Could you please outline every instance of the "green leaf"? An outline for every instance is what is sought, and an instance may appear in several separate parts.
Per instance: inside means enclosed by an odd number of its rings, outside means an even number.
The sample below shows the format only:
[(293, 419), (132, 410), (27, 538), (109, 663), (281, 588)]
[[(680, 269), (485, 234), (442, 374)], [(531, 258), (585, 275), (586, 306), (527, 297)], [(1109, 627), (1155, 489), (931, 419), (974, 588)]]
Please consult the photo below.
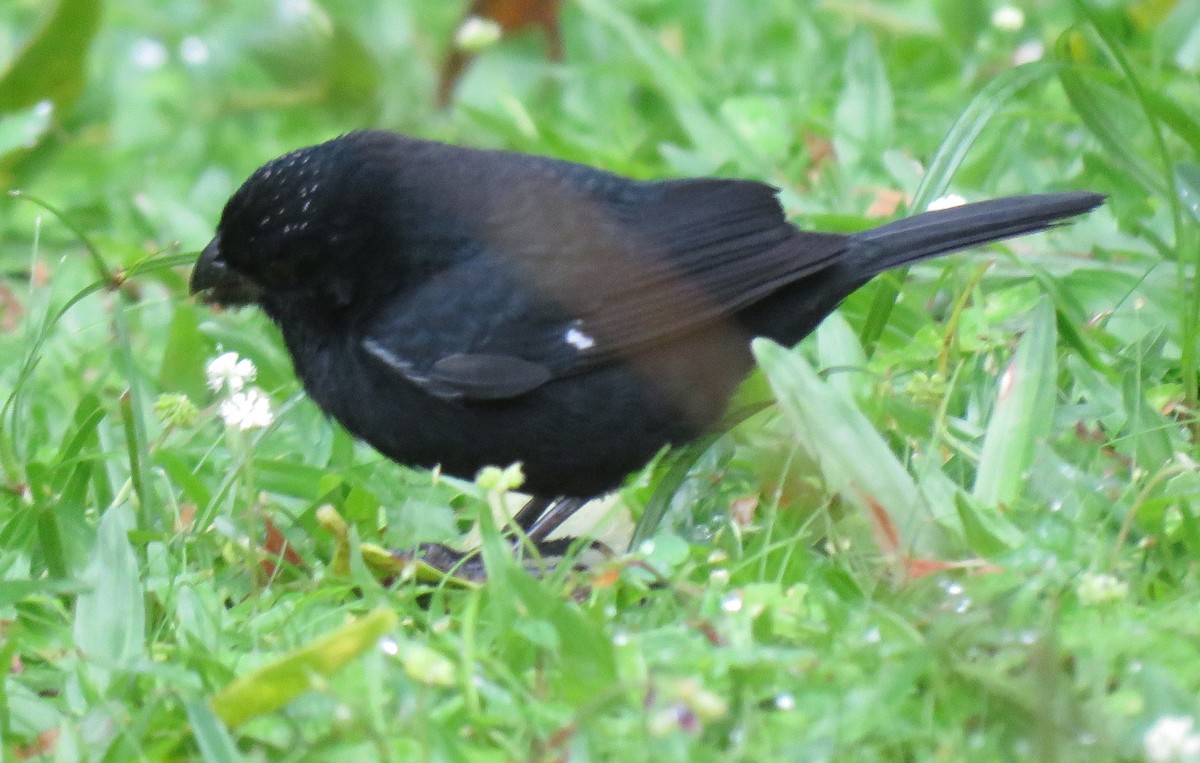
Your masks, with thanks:
[(1078, 66), (1063, 66), (1059, 72), (1059, 78), (1072, 107), (1090, 131), (1105, 149), (1100, 158), (1135, 180), (1144, 190), (1157, 196), (1165, 196), (1167, 191), (1161, 174), (1157, 168), (1143, 157), (1145, 152), (1130, 149), (1145, 144), (1141, 137), (1145, 134), (1146, 124), (1143, 111), (1135, 98), (1104, 81), (1109, 78)]
[[(1016, 95), (1035, 82), (1045, 79), (1057, 69), (1057, 64), (1049, 62), (1034, 62), (1006, 71), (992, 80), (974, 97), (949, 131), (931, 160), (922, 181), (913, 198), (911, 209), (917, 212), (925, 210), (932, 201), (945, 193), (952, 177), (964, 161), (969, 150), (985, 127)], [(870, 357), (884, 331), (908, 268), (902, 268), (890, 276), (876, 279), (871, 306), (860, 337), (866, 353)]]
[(867, 362), (863, 349), (853, 329), (840, 312), (835, 311), (820, 324), (816, 331), (817, 355), (823, 368), (827, 370), (827, 383), (834, 387), (843, 394), (848, 396), (861, 391), (870, 380), (864, 372)]
[(893, 97), (886, 70), (871, 33), (861, 29), (851, 40), (843, 65), (843, 87), (835, 110), (833, 142), (836, 154), (842, 163), (852, 166), (872, 162), (890, 144), (895, 128)]
[(76, 99), (85, 85), (87, 56), (90, 44), (98, 29), (102, 6), (101, 0), (61, 0), (50, 19), (17, 56), (0, 80), (0, 113), (30, 108), (45, 100), (53, 101), (59, 109)]
[(0, 581), (0, 607), (10, 607), (29, 597), (36, 595), (57, 595), (73, 593), (84, 590), (81, 583), (73, 580), (69, 581), (42, 579), (24, 579), (20, 580), (6, 580)]
[(651, 77), (660, 94), (667, 99), (679, 124), (687, 134), (693, 149), (703, 154), (715, 165), (721, 165), (736, 157), (748, 166), (759, 165), (758, 159), (724, 123), (714, 118), (702, 98), (706, 85), (695, 70), (678, 57), (670, 53), (640, 25), (614, 8), (611, 3), (600, 0), (577, 0), (579, 6), (595, 21), (612, 29), (629, 49), (629, 53), (639, 60), (647, 77)]
[(35, 145), (50, 128), (52, 123), (53, 110), (48, 103), (40, 103), (24, 109), (0, 116), (0, 157), (18, 150), (27, 149)]
[(785, 109), (779, 99), (760, 95), (741, 95), (727, 99), (721, 104), (720, 111), (722, 116), (749, 147), (756, 151), (767, 162), (778, 163), (786, 159), (792, 143), (792, 136), (787, 124), (778, 117)]
[(128, 533), (134, 526), (133, 514), (129, 506), (123, 504), (109, 509), (100, 520), (96, 543), (82, 578), (91, 585), (91, 589), (78, 597), (75, 606), (74, 639), (76, 646), (87, 658), (103, 667), (112, 668), (129, 666), (145, 656), (145, 605), (137, 557), (128, 539)]
[(379, 66), (371, 51), (351, 29), (335, 22), (332, 29), (329, 90), (330, 98), (336, 103), (355, 108), (369, 108), (373, 114), (377, 109), (380, 81)]
[(171, 322), (168, 328), (164, 354), (158, 377), (160, 391), (180, 391), (195, 401), (203, 401), (208, 393), (204, 371), (204, 359), (208, 349), (208, 342), (200, 331), (196, 308), (189, 304), (181, 302), (176, 304)]
[(665, 466), (655, 484), (654, 489), (632, 533), (629, 547), (634, 550), (643, 542), (655, 534), (670, 509), (672, 498), (684, 482), (693, 466), (702, 458), (704, 454), (719, 438), (720, 434), (709, 434), (681, 447), (668, 450), (660, 462)]
[(1042, 297), (1032, 310), (1030, 327), (1020, 342), (1012, 360), (998, 381), (996, 400), (986, 431), (973, 493), (974, 499), (986, 506), (1011, 504), (1020, 494), (1037, 447), (1050, 434), (1054, 409), (1056, 384), (1056, 315), (1048, 298)]
[(261, 489), (310, 501), (321, 493), (321, 483), (326, 474), (325, 470), (296, 462), (274, 459), (257, 459), (253, 461), (256, 483)]
[(1142, 339), (1134, 343), (1126, 350), (1122, 365), (1121, 392), (1126, 418), (1126, 442), (1122, 443), (1122, 448), (1130, 450), (1134, 456), (1136, 467), (1152, 472), (1171, 461), (1174, 453), (1169, 434), (1173, 429), (1172, 424), (1148, 402), (1148, 388), (1151, 384), (1150, 377), (1161, 356), (1164, 332), (1160, 329), (1153, 329)]
[(208, 763), (237, 763), (243, 759), (226, 727), (208, 705), (202, 701), (192, 700), (185, 704), (188, 720), (204, 761)]
[(955, 505), (962, 524), (967, 542), (973, 551), (981, 556), (992, 556), (1019, 546), (1024, 539), (1020, 531), (1004, 518), (1002, 514), (989, 507), (979, 505), (963, 492), (956, 494)]
[(217, 717), (230, 727), (236, 727), (253, 718), (279, 709), (317, 684), (313, 679), (329, 677), (355, 658), (376, 647), (380, 639), (397, 625), (398, 617), (390, 607), (380, 607), (346, 624), (329, 634), (287, 654), (230, 683), (212, 697), (210, 704)]
[(876, 505), (886, 511), (898, 535), (900, 550), (910, 555), (935, 556), (941, 544), (941, 533), (913, 480), (879, 433), (851, 399), (823, 380), (800, 355), (766, 339), (755, 339), (753, 346), (754, 352), (800, 444), (816, 462), (826, 483), (846, 500), (858, 506), (871, 523), (875, 525), (874, 509)]
[(182, 491), (185, 498), (199, 507), (207, 506), (212, 501), (212, 494), (205, 482), (194, 474), (195, 463), (189, 454), (179, 453), (166, 448), (160, 448), (154, 455), (155, 463), (165, 471), (173, 484)]

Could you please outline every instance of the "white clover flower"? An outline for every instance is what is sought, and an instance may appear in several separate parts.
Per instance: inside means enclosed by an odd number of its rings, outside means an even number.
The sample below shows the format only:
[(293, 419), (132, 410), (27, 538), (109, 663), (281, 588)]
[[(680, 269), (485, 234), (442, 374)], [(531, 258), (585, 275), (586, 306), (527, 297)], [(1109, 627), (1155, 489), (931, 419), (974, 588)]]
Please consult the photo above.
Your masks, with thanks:
[(247, 382), (253, 381), (256, 376), (256, 369), (252, 361), (247, 358), (240, 358), (236, 352), (227, 352), (210, 361), (206, 367), (207, 384), (212, 391), (217, 392), (227, 388), (230, 392), (237, 392), (243, 389)]
[(949, 194), (938, 198), (929, 203), (927, 207), (927, 211), (934, 211), (952, 208), (966, 204), (966, 200), (962, 196), (955, 194)]
[(744, 604), (744, 600), (740, 591), (738, 591), (728, 595), (721, 600), (721, 607), (725, 612), (732, 613), (740, 612), (743, 608)]
[(252, 387), (244, 391), (232, 393), (229, 398), (221, 402), (217, 411), (227, 426), (244, 430), (268, 427), (274, 419), (269, 398), (258, 387)]
[(994, 11), (991, 17), (991, 24), (996, 28), (1005, 31), (1018, 31), (1025, 25), (1025, 16), (1022, 10), (1014, 6), (1002, 6)]
[(472, 15), (465, 19), (456, 31), (454, 41), (456, 48), (468, 52), (476, 52), (493, 44), (501, 38), (503, 31), (499, 23), (490, 19)]
[(378, 645), (380, 649), (385, 655), (393, 657), (398, 655), (400, 651), (400, 646), (394, 637), (386, 636), (380, 640)]
[(291, 23), (302, 21), (312, 15), (314, 11), (312, 0), (279, 0), (276, 4), (276, 13), (279, 18), (286, 22)]
[(179, 53), (182, 60), (186, 63), (192, 66), (198, 66), (204, 64), (209, 60), (210, 54), (207, 44), (201, 39), (195, 36), (187, 36), (181, 42), (179, 48)]
[(1077, 589), (1077, 594), (1081, 603), (1089, 605), (1103, 605), (1124, 599), (1128, 594), (1128, 585), (1112, 575), (1101, 573), (1085, 573), (1081, 576)]
[(1200, 760), (1200, 735), (1194, 732), (1194, 719), (1187, 716), (1162, 716), (1146, 732), (1143, 738), (1143, 746), (1146, 760), (1152, 763), (1185, 763)]
[(1014, 65), (1021, 65), (1034, 62), (1042, 59), (1045, 53), (1045, 45), (1039, 40), (1030, 40), (1020, 44), (1015, 51), (1013, 55), (1013, 61)]
[(134, 62), (138, 67), (149, 70), (158, 69), (168, 61), (168, 52), (166, 46), (158, 40), (143, 37), (138, 39), (132, 44), (130, 52)]

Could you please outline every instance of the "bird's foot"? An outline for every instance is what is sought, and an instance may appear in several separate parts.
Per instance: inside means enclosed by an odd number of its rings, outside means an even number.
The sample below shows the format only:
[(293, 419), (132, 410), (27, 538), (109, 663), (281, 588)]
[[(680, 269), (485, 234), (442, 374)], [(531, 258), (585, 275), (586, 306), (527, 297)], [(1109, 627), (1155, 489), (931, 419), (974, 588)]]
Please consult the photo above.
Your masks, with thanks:
[[(429, 579), (441, 577), (477, 585), (487, 580), (487, 571), (480, 548), (464, 552), (439, 543), (423, 543), (411, 551), (396, 551), (391, 554), (402, 566), (414, 566), (417, 578), (425, 582), (435, 582)], [(527, 572), (536, 577), (542, 577), (559, 568), (569, 551), (580, 539), (576, 537), (562, 537), (530, 544), (533, 553), (522, 553), (519, 561)], [(590, 541), (588, 547), (606, 556), (612, 556), (612, 550), (599, 541)], [(585, 569), (582, 565), (572, 562), (572, 567), (578, 570)], [(523, 545), (516, 541), (513, 549), (520, 549)]]
[[(472, 586), (486, 581), (487, 574), (480, 548), (463, 552), (442, 543), (421, 543), (413, 550), (392, 550), (370, 543), (359, 543), (360, 556), (376, 578), (385, 586), (405, 577), (429, 584), (445, 583)], [(514, 528), (504, 536), (520, 556), (520, 562), (530, 574), (541, 577), (557, 569), (579, 538), (572, 536), (549, 539), (550, 535), (585, 502), (581, 499), (547, 499), (533, 498), (513, 517)], [(330, 506), (318, 511), (318, 521), (336, 537), (335, 554), (331, 564), (334, 572), (349, 574), (349, 528), (337, 511)], [(600, 541), (589, 541), (589, 548), (609, 557), (614, 553)]]

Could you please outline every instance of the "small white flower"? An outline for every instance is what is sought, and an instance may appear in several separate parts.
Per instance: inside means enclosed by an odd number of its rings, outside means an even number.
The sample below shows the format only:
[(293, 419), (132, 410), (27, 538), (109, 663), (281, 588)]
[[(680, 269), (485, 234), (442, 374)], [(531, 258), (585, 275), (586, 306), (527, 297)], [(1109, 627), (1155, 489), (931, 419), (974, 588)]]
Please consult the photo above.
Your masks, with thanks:
[(1020, 44), (1015, 51), (1013, 55), (1013, 61), (1014, 65), (1021, 65), (1034, 62), (1042, 59), (1045, 53), (1045, 45), (1039, 40), (1030, 40)]
[(243, 389), (247, 382), (253, 381), (256, 376), (256, 369), (252, 361), (247, 358), (240, 358), (236, 352), (227, 352), (210, 361), (206, 367), (207, 382), (210, 389), (217, 392), (225, 388), (232, 392), (237, 392)]
[(179, 53), (182, 60), (186, 63), (193, 66), (198, 66), (206, 63), (209, 59), (209, 49), (206, 43), (198, 37), (194, 36), (187, 36), (180, 42)]
[(784, 692), (777, 695), (774, 700), (774, 704), (777, 709), (783, 711), (790, 711), (795, 709), (796, 705), (796, 701), (794, 697), (791, 693)]
[(1152, 763), (1181, 763), (1200, 760), (1200, 734), (1194, 733), (1194, 720), (1187, 716), (1162, 716), (1145, 733), (1143, 743), (1146, 760)]
[(927, 211), (934, 211), (952, 208), (966, 204), (966, 200), (962, 196), (955, 194), (949, 194), (938, 198), (929, 203), (927, 207)]
[(1101, 573), (1085, 573), (1081, 576), (1077, 589), (1077, 594), (1081, 603), (1088, 605), (1103, 605), (1124, 599), (1128, 594), (1128, 585), (1112, 575)]
[(301, 21), (313, 14), (313, 5), (311, 0), (279, 0), (276, 4), (276, 13), (281, 20), (290, 23)]
[(1025, 25), (1025, 16), (1022, 10), (1014, 6), (1002, 6), (994, 11), (991, 17), (991, 23), (995, 28), (1006, 31), (1018, 31)]
[(168, 51), (164, 44), (157, 40), (149, 38), (140, 38), (134, 42), (131, 48), (131, 55), (135, 64), (141, 68), (150, 70), (157, 69), (164, 65), (168, 59)]
[(393, 657), (397, 656), (400, 651), (400, 647), (396, 639), (390, 636), (385, 636), (380, 640), (378, 645), (380, 649), (385, 655)]
[(476, 52), (493, 44), (500, 39), (503, 31), (499, 23), (490, 19), (472, 15), (465, 19), (456, 32), (454, 41), (457, 48), (467, 52)]
[(258, 387), (252, 387), (244, 391), (234, 393), (220, 404), (218, 412), (227, 426), (245, 430), (267, 427), (273, 422), (273, 415), (269, 398)]

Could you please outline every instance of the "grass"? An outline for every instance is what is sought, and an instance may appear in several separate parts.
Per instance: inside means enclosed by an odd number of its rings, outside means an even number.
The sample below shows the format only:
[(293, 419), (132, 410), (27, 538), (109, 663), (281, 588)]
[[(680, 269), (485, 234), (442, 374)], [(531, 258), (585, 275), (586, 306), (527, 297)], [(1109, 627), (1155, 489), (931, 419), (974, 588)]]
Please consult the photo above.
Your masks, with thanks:
[[(1144, 735), (1163, 717), (1200, 715), (1200, 468), (1200, 288), (1200, 99), (1196, 91), (1198, 3), (1028, 2), (1021, 30), (993, 25), (991, 3), (576, 0), (563, 10), (566, 61), (548, 64), (536, 34), (503, 41), (483, 52), (446, 112), (432, 108), (438, 61), (463, 3), (228, 3), (59, 1), (7, 3), (0, 20), (0, 184), (21, 192), (0, 202), (0, 654), (8, 670), (0, 689), (1, 755), (18, 760), (942, 760), (1133, 761), (1149, 759)], [(554, 155), (641, 177), (714, 174), (772, 181), (801, 226), (849, 231), (951, 192), (969, 198), (1086, 187), (1110, 195), (1105, 208), (1065, 228), (878, 278), (796, 349), (756, 344), (761, 368), (741, 390), (739, 424), (632, 477), (619, 498), (636, 518), (634, 550), (581, 571), (530, 577), (499, 540), (489, 509), (505, 499), (503, 474), (469, 484), (395, 466), (344, 435), (303, 398), (274, 328), (253, 312), (215, 314), (185, 298), (188, 269), (228, 196), (254, 167), (287, 150), (370, 124), (450, 141)], [(478, 518), (490, 578), (480, 586), (441, 580), (377, 583), (372, 552), (432, 541), (461, 545)], [(271, 427), (247, 432), (223, 427), (203, 369), (222, 350), (250, 358), (277, 414)], [(347, 520), (344, 534), (331, 533), (326, 506)]]

